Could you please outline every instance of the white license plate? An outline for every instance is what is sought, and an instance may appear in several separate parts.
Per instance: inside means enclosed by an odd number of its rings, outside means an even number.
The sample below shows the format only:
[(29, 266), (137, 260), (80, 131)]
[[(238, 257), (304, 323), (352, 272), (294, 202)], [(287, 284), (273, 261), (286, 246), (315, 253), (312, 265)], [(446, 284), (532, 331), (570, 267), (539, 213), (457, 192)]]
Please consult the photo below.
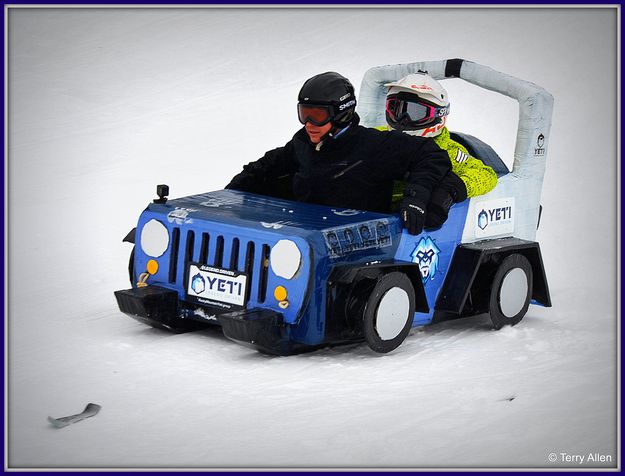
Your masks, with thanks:
[(235, 306), (243, 307), (245, 304), (245, 295), (247, 279), (247, 275), (238, 272), (192, 263), (189, 266), (187, 295), (200, 303), (229, 309)]

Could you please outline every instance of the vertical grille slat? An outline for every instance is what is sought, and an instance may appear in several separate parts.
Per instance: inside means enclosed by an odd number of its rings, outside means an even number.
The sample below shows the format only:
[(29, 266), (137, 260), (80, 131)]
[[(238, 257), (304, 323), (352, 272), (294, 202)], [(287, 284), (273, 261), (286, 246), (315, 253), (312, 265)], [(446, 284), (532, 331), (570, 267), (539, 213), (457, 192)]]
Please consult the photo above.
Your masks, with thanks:
[(193, 253), (194, 249), (195, 235), (193, 231), (187, 231), (186, 241), (184, 258), (183, 275), (183, 284), (185, 291), (187, 288), (188, 282), (188, 274), (186, 271), (188, 268), (190, 262), (193, 261)]
[(258, 302), (263, 303), (266, 298), (267, 284), (269, 261), (270, 246), (263, 243), (261, 255), (260, 270), (260, 275), (258, 287)]
[(244, 272), (248, 276), (247, 280), (245, 298), (246, 302), (250, 298), (251, 286), (253, 278), (254, 259), (255, 251), (255, 244), (252, 240), (247, 243), (246, 251)]
[(179, 249), (180, 229), (175, 227), (172, 231), (172, 237), (171, 250), (169, 272), (169, 283), (175, 283), (176, 279), (177, 270), (178, 254)]
[(217, 238), (216, 248), (215, 255), (213, 263), (215, 267), (222, 267), (223, 265), (223, 256), (224, 242), (224, 238), (221, 234)]
[(239, 249), (240, 243), (238, 238), (234, 238), (232, 242), (231, 252), (230, 257), (230, 262), (229, 269), (234, 271), (238, 270)]
[(201, 244), (199, 262), (202, 264), (207, 265), (208, 263), (208, 253), (210, 236), (209, 233), (202, 233), (202, 237)]

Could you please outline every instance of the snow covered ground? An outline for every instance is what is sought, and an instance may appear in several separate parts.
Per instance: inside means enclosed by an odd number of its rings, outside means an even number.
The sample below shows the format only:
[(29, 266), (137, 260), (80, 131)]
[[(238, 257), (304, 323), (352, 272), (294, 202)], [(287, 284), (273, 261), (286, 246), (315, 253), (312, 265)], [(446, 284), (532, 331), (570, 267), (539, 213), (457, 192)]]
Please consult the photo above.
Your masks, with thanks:
[[(609, 9), (21, 9), (9, 9), (8, 281), (6, 455), (8, 468), (409, 468), (582, 468), (619, 466), (619, 324), (617, 310), (617, 129), (616, 10)], [(243, 164), (286, 142), (299, 126), (295, 113), (296, 94), (304, 79), (327, 70), (341, 71), (358, 88), (364, 72), (375, 65), (464, 57), (541, 85), (553, 94), (556, 102), (542, 203), (544, 207), (539, 235), (554, 307), (533, 307), (517, 327), (493, 331), (486, 316), (417, 329), (397, 351), (384, 356), (373, 354), (364, 344), (332, 348), (285, 358), (267, 356), (229, 342), (215, 329), (175, 336), (146, 327), (118, 312), (112, 291), (127, 287), (128, 245), (121, 242), (161, 182), (169, 184), (172, 198), (222, 188)], [(471, 133), (491, 144), (510, 163), (515, 140), (517, 104), (454, 79), (445, 82), (452, 101), (451, 129)], [(59, 431), (45, 419), (79, 413), (89, 401), (103, 405), (100, 414)]]

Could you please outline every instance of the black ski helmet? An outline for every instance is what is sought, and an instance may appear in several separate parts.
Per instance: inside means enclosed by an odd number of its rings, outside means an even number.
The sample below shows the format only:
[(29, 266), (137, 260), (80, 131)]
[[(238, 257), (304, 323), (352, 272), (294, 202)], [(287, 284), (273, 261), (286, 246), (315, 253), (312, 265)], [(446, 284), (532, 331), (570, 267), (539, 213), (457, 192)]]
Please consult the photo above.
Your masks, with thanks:
[(356, 106), (356, 100), (354, 87), (349, 80), (338, 73), (334, 72), (326, 72), (312, 77), (303, 84), (298, 96), (298, 104), (331, 106), (331, 121), (335, 128), (342, 128), (348, 125), (352, 120)]

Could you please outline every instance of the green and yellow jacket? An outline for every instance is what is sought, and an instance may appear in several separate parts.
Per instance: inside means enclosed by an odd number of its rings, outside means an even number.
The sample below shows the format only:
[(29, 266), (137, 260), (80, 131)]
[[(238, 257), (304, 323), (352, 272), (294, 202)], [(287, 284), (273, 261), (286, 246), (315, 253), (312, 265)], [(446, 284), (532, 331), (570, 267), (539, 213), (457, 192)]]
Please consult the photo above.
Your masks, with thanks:
[[(467, 197), (478, 196), (489, 192), (497, 185), (497, 176), (494, 170), (469, 154), (468, 150), (461, 144), (451, 139), (449, 131), (445, 126), (439, 135), (433, 138), (437, 145), (448, 153), (451, 162), (452, 170), (462, 181), (466, 185)], [(386, 126), (376, 127), (380, 130), (389, 130)]]
[(469, 154), (468, 150), (464, 146), (450, 138), (450, 134), (448, 128), (444, 127), (439, 135), (433, 138), (439, 147), (447, 152), (450, 158), (453, 172), (460, 177), (467, 189), (467, 197), (471, 197), (487, 193), (493, 189), (497, 183), (497, 176), (494, 170)]

